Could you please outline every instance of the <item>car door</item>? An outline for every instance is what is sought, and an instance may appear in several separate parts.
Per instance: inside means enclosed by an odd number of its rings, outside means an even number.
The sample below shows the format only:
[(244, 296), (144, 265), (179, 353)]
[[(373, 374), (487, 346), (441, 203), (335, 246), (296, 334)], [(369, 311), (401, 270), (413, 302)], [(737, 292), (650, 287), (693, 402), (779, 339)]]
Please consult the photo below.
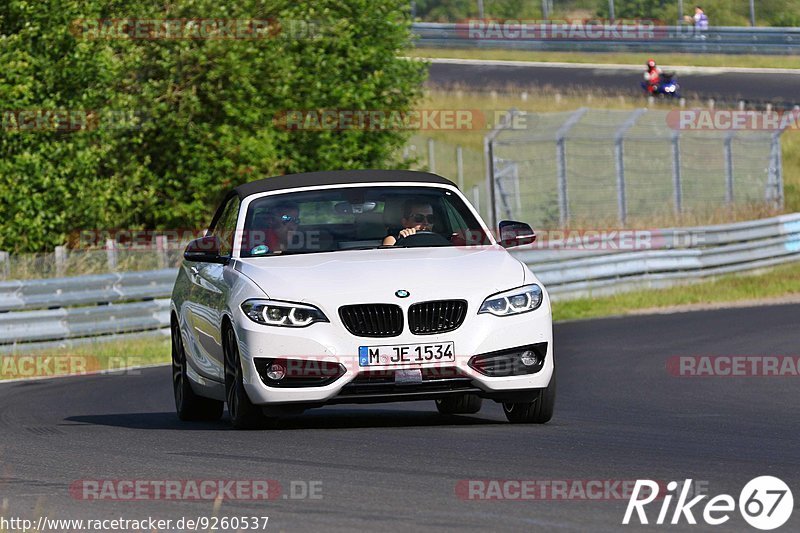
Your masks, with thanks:
[[(221, 325), (223, 314), (230, 291), (224, 273), (230, 266), (217, 263), (197, 262), (191, 266), (191, 321), (195, 343), (195, 366), (200, 374), (216, 381), (224, 382), (224, 357), (222, 348)], [(239, 196), (233, 196), (228, 199), (216, 221), (206, 235), (218, 237), (220, 245), (220, 256), (231, 258), (232, 248), (240, 206)]]

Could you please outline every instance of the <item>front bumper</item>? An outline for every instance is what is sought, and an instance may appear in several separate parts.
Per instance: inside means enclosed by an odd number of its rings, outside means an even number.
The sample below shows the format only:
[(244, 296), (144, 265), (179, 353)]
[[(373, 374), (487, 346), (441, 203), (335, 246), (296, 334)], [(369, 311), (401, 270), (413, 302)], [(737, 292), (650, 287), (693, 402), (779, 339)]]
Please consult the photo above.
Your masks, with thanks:
[[(454, 394), (471, 393), (500, 401), (523, 401), (549, 384), (554, 369), (551, 316), (548, 299), (538, 310), (518, 315), (500, 317), (472, 312), (456, 331), (435, 335), (413, 335), (406, 331), (399, 336), (388, 338), (365, 338), (352, 335), (334, 317), (330, 323), (317, 323), (305, 328), (283, 328), (259, 325), (251, 321), (240, 311), (233, 319), (239, 341), (245, 387), (252, 402), (257, 405), (296, 404), (320, 405), (339, 403), (364, 403), (430, 399)], [(339, 363), (342, 367), (342, 374), (333, 381), (322, 386), (274, 387), (265, 384), (256, 367), (256, 361), (265, 359), (288, 359)], [(378, 369), (359, 367), (358, 346), (399, 345), (440, 342), (454, 342), (456, 362), (386, 365)], [(532, 374), (489, 377), (468, 365), (473, 356), (518, 347), (543, 343), (547, 346), (542, 369)], [(423, 376), (433, 375), (433, 379), (424, 379), (420, 382), (397, 382), (393, 370), (420, 369)], [(370, 376), (378, 370), (383, 376)]]

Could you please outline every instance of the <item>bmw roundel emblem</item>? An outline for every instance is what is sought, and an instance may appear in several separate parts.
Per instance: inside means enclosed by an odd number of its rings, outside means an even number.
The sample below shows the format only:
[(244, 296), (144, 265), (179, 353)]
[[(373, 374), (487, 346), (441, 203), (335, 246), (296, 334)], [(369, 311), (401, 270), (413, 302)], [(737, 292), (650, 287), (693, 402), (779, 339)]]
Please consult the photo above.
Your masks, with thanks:
[(409, 291), (405, 290), (397, 290), (395, 293), (396, 296), (400, 298), (405, 298), (409, 296), (411, 296), (410, 295)]

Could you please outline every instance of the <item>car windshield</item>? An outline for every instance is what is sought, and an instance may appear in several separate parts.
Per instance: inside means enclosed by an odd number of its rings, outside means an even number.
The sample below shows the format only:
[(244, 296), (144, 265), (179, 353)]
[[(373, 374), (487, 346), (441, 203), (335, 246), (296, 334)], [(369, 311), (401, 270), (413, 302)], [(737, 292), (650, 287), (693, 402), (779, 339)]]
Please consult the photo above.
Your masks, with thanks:
[[(442, 188), (411, 186), (375, 186), (326, 189), (266, 196), (252, 201), (247, 210), (242, 237), (241, 257), (247, 257), (340, 251), (357, 249), (429, 246), (455, 246), (489, 244), (490, 240), (479, 222), (458, 194)], [(399, 232), (413, 226), (415, 235), (402, 237)], [(391, 245), (383, 244), (386, 237), (391, 237)]]

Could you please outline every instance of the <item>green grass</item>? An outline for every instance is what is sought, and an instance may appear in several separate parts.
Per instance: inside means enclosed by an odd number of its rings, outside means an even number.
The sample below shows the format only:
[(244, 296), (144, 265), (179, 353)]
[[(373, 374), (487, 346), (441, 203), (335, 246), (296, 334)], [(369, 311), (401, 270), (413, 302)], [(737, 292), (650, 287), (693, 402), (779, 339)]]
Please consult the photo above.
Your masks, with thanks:
[(722, 276), (714, 280), (672, 287), (666, 289), (633, 291), (612, 296), (593, 298), (585, 298), (553, 303), (553, 316), (556, 321), (576, 319), (583, 319), (627, 314), (645, 309), (661, 309), (674, 306), (696, 304), (716, 304), (781, 297), (792, 295), (800, 295), (800, 264), (792, 264), (774, 268), (759, 274), (739, 274)]
[(410, 51), (409, 55), (413, 57), (525, 61), (538, 62), (559, 62), (593, 64), (625, 64), (643, 66), (649, 57), (655, 57), (658, 63), (665, 66), (695, 66), (757, 68), (780, 68), (795, 69), (800, 68), (800, 60), (795, 56), (741, 55), (672, 53), (664, 54), (642, 53), (603, 53), (581, 52), (552, 52), (492, 49), (445, 49), (417, 48)]
[(125, 368), (170, 362), (170, 342), (168, 337), (156, 337), (91, 343), (74, 347), (25, 351), (14, 355), (0, 355), (0, 380), (21, 378), (46, 377), (62, 375), (79, 374), (104, 370), (119, 370)]

